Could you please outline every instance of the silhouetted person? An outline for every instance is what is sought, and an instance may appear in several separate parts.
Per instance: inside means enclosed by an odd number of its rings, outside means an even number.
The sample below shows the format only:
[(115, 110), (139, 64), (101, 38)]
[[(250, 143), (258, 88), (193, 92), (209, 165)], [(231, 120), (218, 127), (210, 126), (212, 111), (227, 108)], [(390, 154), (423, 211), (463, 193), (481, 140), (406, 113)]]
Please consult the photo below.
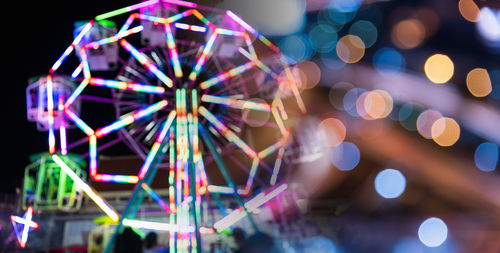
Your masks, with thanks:
[(237, 244), (237, 248), (235, 249), (234, 253), (241, 253), (242, 251), (243, 246), (245, 242), (246, 236), (244, 230), (239, 227), (237, 227), (233, 229), (232, 234), (233, 237), (236, 244)]
[(153, 232), (149, 232), (146, 236), (143, 243), (144, 245), (144, 253), (154, 253), (158, 252), (156, 249), (156, 248), (158, 241), (158, 237), (157, 233)]
[(117, 236), (115, 243), (115, 253), (142, 253), (142, 241), (140, 236), (136, 233), (129, 227), (125, 227), (122, 233)]
[(257, 232), (248, 238), (245, 242), (241, 252), (244, 253), (269, 253), (273, 252), (274, 244), (274, 239), (270, 236), (266, 234), (261, 232)]

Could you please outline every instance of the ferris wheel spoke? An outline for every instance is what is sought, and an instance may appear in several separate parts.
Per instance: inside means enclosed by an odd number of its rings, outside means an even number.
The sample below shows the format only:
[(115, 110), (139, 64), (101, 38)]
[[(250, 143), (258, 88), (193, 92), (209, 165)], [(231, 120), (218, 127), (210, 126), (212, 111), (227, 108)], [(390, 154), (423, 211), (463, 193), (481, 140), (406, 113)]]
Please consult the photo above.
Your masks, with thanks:
[(232, 131), (220, 121), (210, 112), (204, 107), (200, 105), (199, 110), (199, 114), (201, 115), (211, 123), (221, 135), (223, 135), (226, 139), (234, 144), (239, 148), (252, 159), (257, 157), (257, 153), (241, 139)]
[(238, 66), (225, 72), (221, 73), (210, 79), (201, 83), (200, 84), (201, 89), (206, 89), (210, 87), (218, 84), (229, 79), (230, 78), (241, 74), (248, 70), (249, 70), (256, 66), (256, 64), (252, 61), (250, 61), (246, 63)]
[(270, 112), (271, 108), (269, 104), (247, 100), (242, 100), (229, 97), (214, 96), (205, 94), (201, 96), (201, 101), (209, 103), (219, 104), (238, 109), (247, 109), (259, 111), (263, 111)]

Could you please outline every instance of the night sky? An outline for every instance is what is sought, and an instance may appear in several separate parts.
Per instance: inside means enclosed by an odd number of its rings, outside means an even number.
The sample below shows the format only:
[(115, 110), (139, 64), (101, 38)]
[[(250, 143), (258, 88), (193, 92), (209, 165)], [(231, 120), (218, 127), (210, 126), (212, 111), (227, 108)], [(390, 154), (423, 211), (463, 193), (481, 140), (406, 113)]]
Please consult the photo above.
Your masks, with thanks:
[[(29, 155), (48, 151), (47, 132), (37, 132), (35, 123), (27, 121), (25, 92), (28, 84), (28, 78), (47, 74), (52, 65), (72, 41), (73, 22), (83, 20), (88, 20), (100, 14), (139, 2), (130, 0), (124, 1), (102, 1), (93, 0), (79, 2), (59, 1), (41, 2), (9, 1), (2, 16), (2, 55), (3, 65), (2, 74), (4, 87), (1, 101), (2, 119), (2, 142), (5, 150), (2, 154), (3, 166), (3, 173), (0, 177), (0, 192), (14, 193), (16, 187), (21, 187), (22, 177), (24, 173), (24, 169), (29, 163)], [(480, 61), (486, 66), (491, 65), (498, 67), (497, 58), (489, 57), (489, 53), (483, 50), (477, 40), (477, 36), (472, 36), (474, 32), (473, 24), (459, 18), (446, 18), (442, 16), (442, 23), (437, 36), (428, 42), (421, 50), (428, 52), (439, 51), (453, 55), (460, 54), (455, 65), (465, 69), (457, 69), (456, 74), (451, 81), (465, 89), (464, 77), (471, 66), (481, 66)], [(435, 5), (443, 4), (448, 1), (396, 1), (380, 4), (384, 17), (380, 33), (387, 33), (390, 28), (389, 19), (385, 14), (404, 3), (408, 5), (425, 3), (439, 12), (446, 11), (446, 15), (459, 16), (458, 10), (446, 10)], [(420, 57), (420, 51), (409, 50), (405, 53), (408, 59), (415, 59), (413, 63), (407, 63), (410, 70), (412, 65), (421, 67), (426, 58)], [(377, 44), (381, 47), (388, 44), (387, 35), (381, 35)], [(445, 20), (455, 20), (449, 23)]]

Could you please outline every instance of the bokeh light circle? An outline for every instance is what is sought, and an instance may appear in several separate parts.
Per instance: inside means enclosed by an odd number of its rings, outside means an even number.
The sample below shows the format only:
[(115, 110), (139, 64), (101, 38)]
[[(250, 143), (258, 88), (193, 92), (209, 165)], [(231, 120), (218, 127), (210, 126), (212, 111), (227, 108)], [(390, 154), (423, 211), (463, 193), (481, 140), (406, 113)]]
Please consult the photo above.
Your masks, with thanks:
[(431, 132), (432, 138), (438, 145), (446, 147), (454, 145), (458, 140), (460, 136), (460, 127), (457, 122), (453, 119), (448, 117), (443, 117), (436, 120), (433, 124), (431, 128)]
[(303, 62), (299, 62), (296, 66), (298, 68), (301, 82), (301, 87), (304, 89), (310, 89), (316, 86), (319, 82), (321, 78), (321, 71), (317, 64), (311, 61), (301, 61)]
[(447, 238), (448, 233), (448, 229), (444, 221), (439, 218), (432, 217), (425, 220), (420, 226), (418, 230), (418, 236), (421, 242), (425, 245), (429, 247), (437, 247), (444, 243)]
[(323, 120), (322, 120), (318, 126), (317, 133), (320, 140), (328, 147), (333, 147), (337, 146), (343, 142), (345, 138), (346, 134), (346, 128), (343, 122), (338, 119), (334, 118), (328, 118)]
[(309, 35), (303, 34), (296, 34), (285, 37), (279, 41), (278, 45), (285, 55), (286, 55), (296, 62), (298, 62), (310, 59), (313, 56), (314, 52), (313, 48), (312, 41), (309, 37)]
[(441, 54), (435, 54), (430, 56), (425, 63), (424, 67), (425, 73), (429, 80), (437, 84), (442, 84), (448, 82), (454, 74), (454, 64), (448, 56)]
[(478, 22), (479, 20), (480, 9), (479, 8), (473, 0), (460, 0), (458, 3), (458, 8), (460, 13), (465, 20), (472, 22)]
[(443, 117), (441, 113), (440, 112), (435, 110), (430, 109), (423, 112), (418, 116), (417, 121), (417, 129), (418, 131), (421, 135), (422, 136), (427, 139), (432, 139), (432, 135), (431, 130), (433, 125), (435, 121)]
[(336, 50), (337, 54), (340, 59), (346, 63), (355, 63), (359, 61), (363, 57), (365, 53), (365, 45), (361, 38), (357, 36), (353, 35), (345, 35), (337, 41)]
[(377, 30), (376, 26), (371, 22), (366, 20), (359, 20), (352, 24), (350, 28), (349, 29), (349, 34), (351, 34), (357, 36), (363, 40), (366, 49), (370, 47), (376, 42), (378, 33)]
[(417, 19), (405, 19), (395, 24), (392, 29), (391, 34), (391, 40), (398, 48), (405, 49), (411, 49), (420, 46), (424, 40), (426, 34), (424, 25)]
[(376, 51), (373, 57), (373, 64), (377, 72), (386, 77), (390, 77), (405, 71), (406, 65), (406, 61), (404, 57), (396, 50), (392, 48), (385, 47)]
[(496, 169), (498, 162), (499, 153), (499, 149), (497, 145), (493, 143), (487, 142), (481, 144), (476, 148), (474, 156), (474, 161), (477, 167), (481, 170), (487, 172), (493, 171)]
[(328, 24), (318, 23), (310, 29), (309, 34), (310, 38), (316, 42), (313, 44), (315, 51), (322, 53), (326, 53), (330, 52), (335, 49), (338, 37), (335, 28)]
[(357, 146), (350, 142), (343, 142), (337, 146), (332, 149), (332, 155), (331, 160), (333, 165), (340, 170), (344, 171), (348, 171), (354, 169), (358, 164), (360, 160), (360, 152)]
[(399, 171), (394, 169), (385, 169), (377, 174), (375, 181), (375, 189), (378, 194), (385, 198), (396, 198), (400, 196), (404, 192), (406, 185), (406, 179), (403, 174)]
[(492, 92), (492, 86), (490, 77), (487, 70), (483, 68), (475, 68), (468, 73), (466, 79), (466, 84), (469, 91), (473, 96), (478, 97), (484, 97), (488, 95)]

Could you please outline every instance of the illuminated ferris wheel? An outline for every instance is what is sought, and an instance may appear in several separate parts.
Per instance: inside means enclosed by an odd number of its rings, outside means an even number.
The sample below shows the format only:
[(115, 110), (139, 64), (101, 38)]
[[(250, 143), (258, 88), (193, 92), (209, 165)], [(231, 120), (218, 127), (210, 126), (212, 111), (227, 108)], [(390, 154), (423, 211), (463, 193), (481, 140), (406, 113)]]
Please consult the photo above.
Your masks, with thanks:
[[(286, 183), (280, 183), (280, 173), (284, 152), (291, 139), (286, 121), (289, 116), (283, 101), (289, 97), (295, 99), (298, 110), (305, 111), (292, 71), (278, 48), (233, 12), (175, 0), (162, 1), (151, 0), (100, 15), (88, 22), (83, 22), (76, 25), (74, 40), (50, 69), (49, 74), (34, 81), (28, 88), (28, 118), (37, 123), (39, 129), (48, 131), (50, 153), (52, 158), (107, 215), (121, 225), (162, 228), (171, 231), (171, 239), (177, 242), (173, 247), (178, 250), (187, 250), (205, 232), (223, 230), (287, 188)], [(62, 158), (69, 153), (81, 153), (88, 161), (90, 179), (97, 182), (137, 184), (129, 203), (121, 215), (84, 181), (73, 170)], [(120, 145), (143, 159), (141, 167), (127, 174), (114, 174), (101, 171), (97, 163), (101, 154)], [(232, 194), (242, 206), (213, 223), (206, 221), (201, 213), (201, 203), (208, 194)], [(136, 220), (134, 215), (144, 193), (148, 193), (169, 215), (169, 223)], [(158, 168), (169, 171), (169, 200), (162, 200), (150, 186)], [(248, 176), (241, 188), (236, 184), (227, 166), (229, 160), (236, 161)], [(221, 185), (212, 184), (209, 170), (218, 170), (226, 183)], [(250, 197), (256, 180), (265, 190), (245, 203), (243, 198)], [(257, 178), (265, 173), (264, 180)], [(251, 137), (263, 133), (261, 137)]]

